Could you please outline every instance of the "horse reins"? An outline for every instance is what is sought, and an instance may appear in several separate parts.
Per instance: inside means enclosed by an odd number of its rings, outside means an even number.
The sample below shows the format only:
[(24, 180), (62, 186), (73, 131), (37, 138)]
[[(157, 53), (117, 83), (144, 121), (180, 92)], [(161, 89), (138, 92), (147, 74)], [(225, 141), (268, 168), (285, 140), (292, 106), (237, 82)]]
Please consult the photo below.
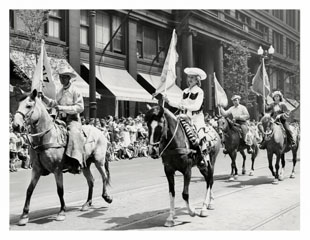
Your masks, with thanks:
[[(168, 145), (167, 143), (164, 149), (163, 149), (159, 155), (160, 158), (164, 152), (168, 147), (171, 143), (175, 136), (179, 125), (179, 121), (180, 122), (178, 118), (177, 120), (177, 124), (175, 128), (175, 130), (171, 138), (168, 143)], [(160, 142), (159, 140), (158, 145)], [(166, 118), (165, 121), (167, 121)]]

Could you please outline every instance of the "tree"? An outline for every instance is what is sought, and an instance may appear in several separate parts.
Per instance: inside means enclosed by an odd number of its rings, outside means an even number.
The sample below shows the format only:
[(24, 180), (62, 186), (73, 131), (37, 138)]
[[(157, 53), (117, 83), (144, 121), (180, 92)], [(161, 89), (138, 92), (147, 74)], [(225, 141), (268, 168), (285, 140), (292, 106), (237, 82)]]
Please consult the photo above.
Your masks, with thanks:
[(243, 102), (248, 105), (249, 104), (249, 78), (253, 75), (249, 70), (248, 61), (251, 55), (246, 45), (246, 41), (242, 40), (243, 41), (234, 41), (230, 44), (224, 44), (224, 50), (225, 48), (224, 57), (224, 79), (225, 83), (224, 87), (229, 99), (232, 95), (236, 94), (241, 95)]

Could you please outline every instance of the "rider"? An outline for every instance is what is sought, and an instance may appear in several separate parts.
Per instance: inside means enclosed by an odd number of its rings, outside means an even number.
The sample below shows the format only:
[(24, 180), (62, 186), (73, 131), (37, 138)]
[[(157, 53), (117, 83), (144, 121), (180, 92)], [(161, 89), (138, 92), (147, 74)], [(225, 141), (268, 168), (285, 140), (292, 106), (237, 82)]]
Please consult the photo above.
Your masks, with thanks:
[[(233, 117), (233, 121), (238, 124), (240, 125), (244, 141), (247, 146), (247, 150), (249, 154), (253, 153), (252, 146), (251, 148), (251, 143), (248, 139), (247, 135), (249, 131), (249, 129), (246, 121), (250, 118), (250, 116), (246, 107), (240, 103), (241, 96), (237, 95), (233, 95), (231, 99), (233, 102), (234, 106), (230, 107), (227, 111), (224, 110), (222, 106), (220, 106), (220, 110), (222, 115), (226, 117), (230, 115)], [(223, 149), (224, 154), (228, 153), (226, 149)]]
[[(296, 146), (296, 143), (293, 137), (292, 132), (289, 126), (289, 123), (286, 121), (289, 116), (290, 111), (288, 109), (286, 105), (283, 101), (283, 96), (281, 92), (279, 91), (275, 91), (272, 95), (274, 102), (269, 105), (267, 104), (266, 103), (265, 110), (271, 113), (271, 118), (272, 116), (275, 120), (279, 120), (282, 124), (285, 129), (286, 133), (287, 133), (288, 141), (291, 145), (292, 148)], [(263, 138), (263, 140), (260, 145), (260, 149), (266, 149), (266, 143)]]
[(68, 135), (68, 142), (66, 152), (67, 156), (76, 160), (80, 163), (76, 172), (80, 172), (80, 170), (84, 165), (83, 147), (84, 143), (82, 133), (82, 127), (80, 119), (80, 115), (84, 110), (84, 105), (83, 98), (79, 90), (72, 84), (72, 80), (76, 77), (76, 74), (67, 67), (59, 69), (59, 77), (62, 87), (59, 91), (56, 96), (56, 100), (50, 99), (42, 93), (42, 100), (46, 103), (48, 107), (54, 107), (59, 113), (60, 119), (67, 123)]
[[(206, 79), (207, 77), (206, 73), (202, 69), (196, 68), (185, 68), (184, 71), (187, 75), (187, 82), (188, 88), (183, 90), (182, 99), (177, 103), (172, 102), (166, 97), (168, 96), (163, 96), (163, 100), (171, 106), (179, 109), (184, 112), (187, 117), (195, 127), (198, 132), (198, 143), (203, 157), (206, 161), (208, 160), (207, 147), (208, 147), (206, 141), (208, 140), (210, 148), (214, 145), (213, 141), (216, 141), (215, 136), (209, 135), (212, 134), (206, 131), (207, 128), (204, 119), (204, 115), (202, 109), (204, 94), (203, 90), (201, 88), (201, 81)], [(183, 114), (181, 114), (181, 119), (182, 117)]]

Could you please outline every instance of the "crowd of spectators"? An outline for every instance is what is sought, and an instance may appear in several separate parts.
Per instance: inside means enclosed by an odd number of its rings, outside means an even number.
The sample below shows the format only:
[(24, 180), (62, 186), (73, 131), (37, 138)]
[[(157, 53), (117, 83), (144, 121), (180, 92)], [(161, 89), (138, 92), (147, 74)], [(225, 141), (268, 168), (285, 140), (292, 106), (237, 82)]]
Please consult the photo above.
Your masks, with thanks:
[[(105, 118), (89, 119), (82, 116), (81, 119), (83, 125), (92, 125), (101, 130), (108, 140), (108, 157), (109, 161), (117, 161), (127, 159), (131, 159), (139, 157), (147, 157), (148, 155), (147, 150), (148, 132), (143, 114), (139, 114), (136, 118), (128, 117), (129, 118), (122, 117), (120, 118), (109, 116)], [(9, 153), (10, 157), (9, 166), (10, 172), (17, 172), (17, 166), (20, 166), (25, 169), (30, 169), (31, 165), (29, 155), (29, 146), (25, 138), (25, 134), (21, 134), (13, 131), (12, 124), (12, 116), (10, 112), (10, 120)]]

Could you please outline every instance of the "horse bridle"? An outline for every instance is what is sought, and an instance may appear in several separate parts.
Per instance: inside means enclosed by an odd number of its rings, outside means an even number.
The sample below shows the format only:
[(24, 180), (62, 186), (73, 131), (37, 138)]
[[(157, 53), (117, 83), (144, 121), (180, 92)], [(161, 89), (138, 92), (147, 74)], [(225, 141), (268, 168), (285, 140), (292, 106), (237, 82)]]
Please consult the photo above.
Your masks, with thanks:
[[(168, 147), (171, 143), (175, 136), (179, 125), (179, 121), (180, 122), (178, 118), (177, 120), (177, 124), (175, 128), (175, 130), (173, 134), (168, 143), (169, 144), (166, 144), (165, 148), (160, 152), (159, 157), (161, 157), (164, 152)], [(148, 144), (152, 146), (157, 146), (158, 144), (158, 147), (162, 139), (162, 136), (161, 139), (157, 142), (152, 144)], [(165, 122), (167, 121), (165, 117), (164, 116)]]

